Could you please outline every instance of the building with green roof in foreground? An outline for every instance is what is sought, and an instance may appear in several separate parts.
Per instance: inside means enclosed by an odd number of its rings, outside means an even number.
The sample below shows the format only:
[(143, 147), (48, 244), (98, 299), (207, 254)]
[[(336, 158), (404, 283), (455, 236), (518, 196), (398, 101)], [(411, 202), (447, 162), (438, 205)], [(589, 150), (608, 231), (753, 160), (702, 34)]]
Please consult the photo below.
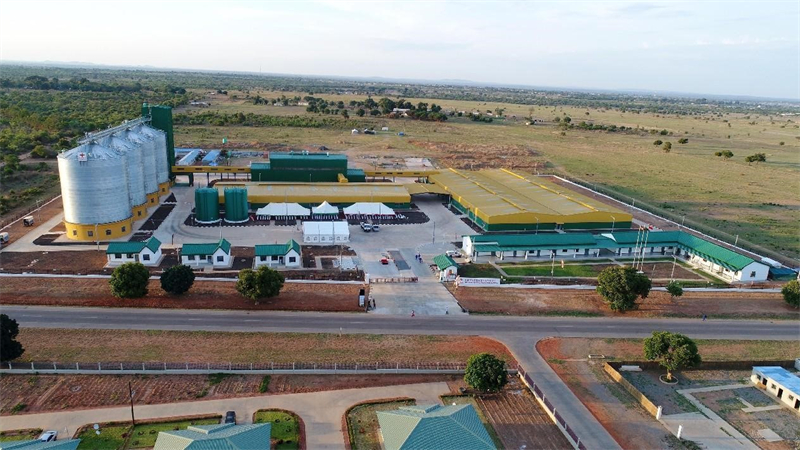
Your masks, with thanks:
[(139, 262), (146, 266), (158, 266), (163, 258), (161, 247), (161, 243), (156, 237), (152, 237), (146, 241), (140, 242), (109, 242), (106, 252), (108, 261), (107, 266), (113, 267), (130, 262)]
[(383, 446), (387, 450), (495, 450), (496, 448), (491, 438), (471, 404), (445, 406), (431, 405), (405, 406), (393, 411), (378, 411), (377, 414)]
[(271, 428), (271, 423), (241, 425), (229, 424), (207, 425), (190, 426), (186, 430), (168, 431), (160, 431), (153, 450), (266, 450), (270, 448)]
[(301, 246), (295, 240), (291, 239), (286, 244), (275, 244), (255, 245), (254, 255), (253, 268), (256, 269), (264, 265), (269, 266), (302, 267)]
[(48, 442), (44, 442), (37, 439), (35, 440), (9, 441), (0, 442), (0, 450), (76, 450), (81, 441), (80, 439), (74, 439), (56, 440)]
[(193, 266), (211, 266), (215, 268), (230, 268), (233, 262), (231, 255), (231, 243), (225, 239), (221, 239), (214, 243), (184, 243), (181, 249), (180, 254), (182, 264)]
[(457, 275), (458, 264), (450, 257), (446, 253), (433, 257), (433, 261), (436, 266), (438, 271), (439, 281), (441, 282), (454, 280)]

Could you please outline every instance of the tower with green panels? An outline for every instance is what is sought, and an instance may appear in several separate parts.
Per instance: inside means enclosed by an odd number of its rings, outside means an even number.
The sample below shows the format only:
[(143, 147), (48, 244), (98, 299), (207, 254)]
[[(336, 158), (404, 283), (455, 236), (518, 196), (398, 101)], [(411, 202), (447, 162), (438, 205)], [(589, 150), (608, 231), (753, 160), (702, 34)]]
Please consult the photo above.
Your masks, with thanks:
[(172, 114), (172, 109), (170, 106), (158, 105), (150, 105), (147, 103), (143, 103), (142, 108), (142, 116), (150, 116), (151, 120), (150, 125), (164, 132), (167, 137), (167, 159), (170, 170), (170, 179), (174, 179), (175, 175), (172, 173), (171, 169), (175, 164), (174, 138)]

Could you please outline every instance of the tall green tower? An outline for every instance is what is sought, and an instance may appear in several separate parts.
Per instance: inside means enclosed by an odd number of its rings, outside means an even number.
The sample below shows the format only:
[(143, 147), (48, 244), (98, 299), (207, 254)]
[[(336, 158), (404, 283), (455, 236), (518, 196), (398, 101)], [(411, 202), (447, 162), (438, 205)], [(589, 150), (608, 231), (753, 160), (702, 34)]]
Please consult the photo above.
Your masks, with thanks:
[(172, 173), (171, 169), (175, 164), (174, 137), (173, 131), (172, 108), (168, 106), (158, 105), (150, 105), (147, 103), (143, 103), (142, 108), (142, 116), (151, 116), (151, 125), (155, 128), (159, 129), (166, 133), (167, 139), (167, 159), (170, 169), (170, 178), (174, 179), (175, 175)]

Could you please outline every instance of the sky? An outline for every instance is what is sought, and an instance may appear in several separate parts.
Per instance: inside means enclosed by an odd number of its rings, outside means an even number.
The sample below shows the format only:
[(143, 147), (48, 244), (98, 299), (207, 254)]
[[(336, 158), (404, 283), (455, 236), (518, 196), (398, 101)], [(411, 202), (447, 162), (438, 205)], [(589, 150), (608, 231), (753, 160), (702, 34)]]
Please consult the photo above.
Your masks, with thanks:
[(76, 1), (0, 0), (0, 61), (49, 61), (209, 70), (362, 77), (382, 77), (427, 80), (466, 80), (489, 83), (572, 88), (626, 90), (630, 89), (800, 99), (800, 1), (576, 2), (499, 1), (495, 2), (439, 1), (238, 1)]

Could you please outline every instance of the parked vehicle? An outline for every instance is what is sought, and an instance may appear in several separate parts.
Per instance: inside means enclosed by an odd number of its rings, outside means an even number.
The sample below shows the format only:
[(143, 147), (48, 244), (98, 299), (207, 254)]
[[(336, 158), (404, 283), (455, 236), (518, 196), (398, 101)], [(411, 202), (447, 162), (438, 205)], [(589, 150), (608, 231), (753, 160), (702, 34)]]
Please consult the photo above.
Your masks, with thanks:
[(380, 261), (382, 265), (388, 265), (389, 263), (389, 262), (388, 258), (384, 257), (382, 257)]
[(8, 232), (4, 232), (0, 233), (0, 244), (5, 244), (9, 242), (10, 240), (10, 236)]
[(51, 430), (50, 431), (46, 431), (41, 434), (39, 438), (40, 441), (45, 442), (55, 441), (57, 438), (57, 431)]
[(456, 251), (447, 251), (446, 254), (447, 256), (452, 257), (461, 257), (462, 255), (460, 252)]
[(23, 218), (23, 223), (25, 227), (29, 227), (34, 225), (34, 217), (32, 216), (27, 216)]
[(227, 411), (225, 417), (224, 423), (227, 424), (235, 424), (236, 422), (236, 416), (235, 411)]
[(377, 224), (372, 224), (371, 227), (372, 231), (375, 232), (379, 232), (380, 230), (380, 226)]
[(368, 223), (365, 222), (361, 222), (360, 226), (364, 232), (368, 232), (372, 231), (372, 225)]

